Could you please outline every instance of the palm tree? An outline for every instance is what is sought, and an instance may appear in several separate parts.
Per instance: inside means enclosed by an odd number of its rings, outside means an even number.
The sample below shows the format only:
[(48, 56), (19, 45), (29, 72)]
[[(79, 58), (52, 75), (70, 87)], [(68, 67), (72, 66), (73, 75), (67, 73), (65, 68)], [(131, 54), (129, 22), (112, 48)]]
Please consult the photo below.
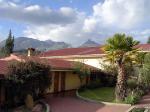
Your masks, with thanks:
[(106, 60), (110, 62), (112, 64), (116, 65), (118, 70), (117, 82), (116, 87), (116, 101), (123, 101), (126, 95), (126, 84), (127, 74), (125, 72), (125, 65), (127, 62), (130, 63), (134, 62), (136, 58), (136, 57), (135, 53), (136, 54), (138, 49), (134, 47), (135, 45), (139, 44), (139, 42), (134, 40), (133, 39), (132, 37), (128, 36), (127, 36), (124, 34), (115, 34), (113, 37), (108, 39), (106, 45), (104, 47), (104, 51), (106, 54)]

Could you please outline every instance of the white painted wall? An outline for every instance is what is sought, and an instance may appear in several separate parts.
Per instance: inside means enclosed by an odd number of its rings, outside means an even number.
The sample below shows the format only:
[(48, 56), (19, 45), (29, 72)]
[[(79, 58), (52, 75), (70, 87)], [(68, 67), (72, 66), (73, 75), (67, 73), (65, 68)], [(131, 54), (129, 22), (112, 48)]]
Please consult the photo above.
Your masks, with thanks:
[(89, 58), (85, 59), (67, 59), (70, 61), (74, 61), (81, 62), (94, 67), (101, 69), (103, 69), (103, 67), (101, 63), (104, 63), (103, 59), (97, 58), (94, 59), (92, 58), (87, 59)]

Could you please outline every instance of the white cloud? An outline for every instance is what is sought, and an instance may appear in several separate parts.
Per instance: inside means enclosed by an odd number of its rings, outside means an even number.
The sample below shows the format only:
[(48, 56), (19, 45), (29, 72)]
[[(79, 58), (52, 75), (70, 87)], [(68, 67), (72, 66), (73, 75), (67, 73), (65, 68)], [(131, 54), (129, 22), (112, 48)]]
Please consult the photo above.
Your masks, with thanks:
[(95, 19), (91, 18), (92, 19), (85, 19), (83, 29), (85, 32), (90, 32), (95, 30), (96, 29), (97, 21)]
[[(25, 32), (26, 36), (39, 37), (41, 38), (38, 38), (43, 40), (48, 39), (52, 39), (57, 41), (60, 40), (65, 41), (71, 43), (75, 45), (80, 44), (88, 39), (92, 39), (96, 41), (103, 42), (108, 37), (112, 35), (117, 32), (131, 34), (129, 35), (135, 36), (136, 39), (144, 41), (142, 40), (147, 38), (145, 37), (149, 35), (149, 32), (144, 29), (141, 29), (144, 25), (149, 23), (150, 21), (150, 16), (148, 12), (150, 9), (150, 1), (148, 0), (105, 0), (103, 3), (101, 2), (93, 6), (93, 14), (89, 16), (84, 15), (80, 15), (79, 11), (76, 16), (77, 16), (76, 20), (77, 21), (72, 24), (64, 26), (58, 25), (53, 26), (51, 25), (47, 26), (47, 27), (43, 26), (40, 28), (36, 28), (32, 27), (28, 28)], [(65, 11), (66, 13), (70, 15), (70, 11), (67, 9), (61, 8), (61, 11)], [(38, 35), (30, 32), (30, 31), (35, 31), (40, 32), (42, 33)], [(139, 33), (134, 33), (136, 28), (141, 30), (137, 31)], [(149, 27), (150, 27), (150, 26), (146, 26)]]
[(29, 6), (24, 9), (27, 11), (39, 11), (40, 10), (40, 6), (38, 5), (31, 5), (33, 6)]
[(102, 43), (107, 37), (111, 36), (115, 33), (119, 32), (123, 32), (129, 34), (133, 36), (137, 39), (142, 41), (144, 40), (145, 41), (150, 34), (150, 16), (149, 12), (150, 8), (150, 0), (105, 0), (104, 2), (100, 2), (94, 5), (93, 8), (93, 12), (91, 15), (87, 16), (84, 12), (80, 12), (77, 10), (73, 9), (69, 7), (61, 7), (61, 8), (57, 10), (53, 10), (49, 8), (42, 7), (38, 5), (34, 5), (28, 6), (18, 5), (14, 3), (10, 3), (10, 2), (4, 5), (0, 5), (0, 12), (2, 12), (0, 18), (4, 18), (15, 21), (19, 21), (24, 23), (28, 23), (27, 27), (24, 31), (24, 36), (26, 36), (39, 39), (40, 40), (44, 40), (51, 39), (57, 41), (64, 41), (70, 43), (74, 45), (78, 45), (82, 43), (88, 39), (91, 39)]
[(75, 21), (76, 19), (76, 11), (71, 8), (67, 7), (64, 7), (57, 10), (51, 10), (51, 9), (46, 7), (42, 7), (38, 5), (34, 5), (28, 6), (18, 5), (13, 2), (0, 2), (0, 14), (1, 14), (0, 18), (2, 19), (6, 19), (15, 21), (20, 22), (18, 21), (30, 24), (40, 25), (55, 24), (60, 24), (64, 25), (65, 24), (69, 24)]
[(142, 35), (147, 35), (147, 33), (150, 37), (150, 29), (147, 29), (141, 32)]
[(2, 29), (2, 26), (0, 24), (0, 43), (3, 39), (2, 32), (1, 33)]
[(143, 30), (137, 30), (129, 32), (129, 34), (134, 35), (136, 39), (141, 40), (139, 41), (143, 42), (147, 41), (147, 39), (150, 35), (150, 29), (145, 29)]
[(72, 8), (66, 7), (61, 7), (60, 10), (64, 15), (69, 16), (73, 14), (74, 10)]
[(75, 45), (80, 43), (78, 42), (80, 41), (82, 42), (87, 39), (85, 38), (84, 37), (84, 32), (82, 31), (83, 21), (84, 23), (85, 14), (83, 13), (79, 13), (77, 14), (77, 18), (76, 22), (72, 23), (73, 24), (61, 25), (46, 25), (38, 27), (34, 25), (29, 26), (24, 32), (25, 36), (34, 38), (38, 39), (43, 40), (51, 39), (57, 41), (64, 41)]
[[(88, 21), (90, 22), (91, 18), (93, 21), (95, 18), (95, 22), (102, 26), (100, 27), (112, 28), (126, 30), (134, 28), (139, 27), (144, 24), (150, 22), (150, 15), (148, 13), (150, 9), (150, 1), (148, 0), (106, 0), (102, 3), (99, 3), (93, 6), (93, 16), (87, 19), (89, 19)], [(85, 26), (88, 27), (90, 26)]]

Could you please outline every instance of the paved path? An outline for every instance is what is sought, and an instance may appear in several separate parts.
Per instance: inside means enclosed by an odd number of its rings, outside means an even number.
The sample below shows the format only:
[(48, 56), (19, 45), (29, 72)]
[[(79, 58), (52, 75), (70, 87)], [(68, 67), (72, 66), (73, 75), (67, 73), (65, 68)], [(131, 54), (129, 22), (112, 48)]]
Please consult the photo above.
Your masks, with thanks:
[(52, 112), (127, 112), (125, 111), (129, 109), (129, 106), (114, 106), (116, 105), (110, 106), (98, 103), (87, 102), (82, 100), (75, 97), (54, 97), (56, 98), (52, 97), (47, 97), (46, 100), (50, 106), (52, 110)]

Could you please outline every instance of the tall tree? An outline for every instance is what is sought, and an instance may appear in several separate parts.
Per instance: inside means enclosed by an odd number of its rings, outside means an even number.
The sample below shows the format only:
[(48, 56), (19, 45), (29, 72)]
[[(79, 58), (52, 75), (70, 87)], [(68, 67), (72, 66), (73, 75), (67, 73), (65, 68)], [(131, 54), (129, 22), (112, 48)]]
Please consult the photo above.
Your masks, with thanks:
[(11, 55), (9, 54), (13, 53), (14, 43), (14, 36), (12, 36), (12, 34), (11, 29), (8, 36), (8, 38), (6, 40), (5, 47), (5, 51), (6, 55)]
[(0, 57), (5, 57), (5, 48), (3, 47), (1, 48), (0, 49)]
[(150, 37), (149, 35), (147, 43), (150, 44)]
[(127, 75), (125, 71), (125, 65), (128, 61), (130, 63), (134, 61), (135, 61), (136, 58), (137, 48), (133, 47), (138, 44), (139, 44), (139, 42), (134, 40), (133, 39), (132, 37), (128, 36), (127, 36), (124, 34), (115, 34), (113, 37), (108, 39), (106, 45), (104, 46), (104, 50), (106, 54), (106, 60), (110, 62), (111, 64), (115, 64), (117, 66), (118, 72), (116, 88), (116, 100), (119, 101), (123, 101), (126, 95), (126, 83)]

